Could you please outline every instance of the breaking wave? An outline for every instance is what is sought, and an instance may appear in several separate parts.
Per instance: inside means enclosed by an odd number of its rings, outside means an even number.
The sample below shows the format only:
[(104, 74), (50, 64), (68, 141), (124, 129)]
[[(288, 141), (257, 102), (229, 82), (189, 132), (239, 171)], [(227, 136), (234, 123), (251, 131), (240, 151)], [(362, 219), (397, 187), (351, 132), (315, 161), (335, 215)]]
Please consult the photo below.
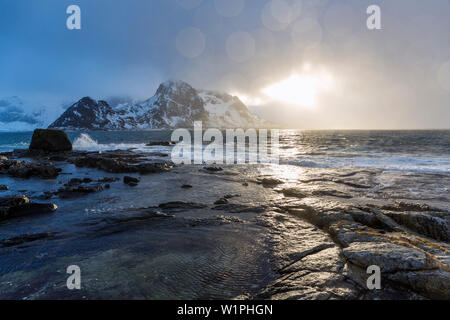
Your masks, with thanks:
[(79, 137), (75, 138), (73, 142), (73, 146), (74, 150), (85, 151), (96, 151), (121, 150), (127, 150), (132, 149), (137, 151), (146, 152), (153, 151), (158, 151), (156, 147), (149, 147), (144, 143), (107, 143), (103, 144), (92, 138), (89, 134), (85, 133), (81, 133)]
[(89, 134), (82, 133), (79, 137), (74, 140), (73, 144), (73, 148), (78, 150), (95, 149), (99, 148), (99, 143), (88, 135)]

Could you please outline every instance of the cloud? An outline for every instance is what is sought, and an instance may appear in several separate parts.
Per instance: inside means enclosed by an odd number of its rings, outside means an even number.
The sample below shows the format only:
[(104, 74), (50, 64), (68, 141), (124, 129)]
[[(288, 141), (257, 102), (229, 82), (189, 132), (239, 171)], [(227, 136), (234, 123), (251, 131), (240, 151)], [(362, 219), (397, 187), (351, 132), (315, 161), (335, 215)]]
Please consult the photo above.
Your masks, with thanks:
[(23, 104), (18, 97), (12, 97), (10, 98), (0, 99), (0, 122), (5, 123), (18, 122), (22, 122), (27, 123), (33, 125), (37, 124), (40, 122), (35, 118), (40, 115), (39, 113), (27, 114), (23, 108)]
[[(366, 8), (375, 2), (367, 0), (304, 0), (218, 1), (185, 0), (112, 2), (107, 0), (79, 0), (83, 18), (82, 31), (67, 31), (61, 23), (61, 12), (65, 12), (64, 2), (47, 0), (55, 4), (45, 10), (35, 2), (13, 1), (0, 3), (0, 40), (3, 46), (0, 52), (0, 96), (16, 95), (34, 101), (39, 98), (45, 103), (47, 118), (59, 112), (62, 102), (66, 107), (84, 96), (106, 100), (110, 97), (127, 96), (140, 100), (151, 97), (161, 82), (171, 78), (184, 79), (194, 87), (238, 93), (266, 119), (276, 118), (282, 123), (293, 127), (332, 128), (439, 128), (448, 127), (450, 93), (449, 88), (450, 43), (448, 39), (450, 4), (449, 0), (374, 1), (381, 6), (382, 30), (369, 31), (366, 27)], [(305, 63), (317, 69), (324, 68), (334, 77), (338, 91), (318, 96), (316, 109), (306, 110), (287, 104), (266, 102), (260, 90), (300, 72)], [(31, 103), (17, 109), (1, 109), (5, 121), (19, 120), (32, 121)], [(120, 103), (121, 99), (114, 99), (113, 105)]]

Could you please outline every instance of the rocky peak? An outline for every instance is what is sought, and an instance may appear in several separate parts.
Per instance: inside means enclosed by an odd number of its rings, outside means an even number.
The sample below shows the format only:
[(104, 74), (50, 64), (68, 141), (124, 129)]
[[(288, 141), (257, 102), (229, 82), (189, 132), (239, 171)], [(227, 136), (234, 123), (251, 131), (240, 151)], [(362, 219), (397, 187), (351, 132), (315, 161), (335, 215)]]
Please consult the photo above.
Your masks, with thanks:
[(67, 109), (54, 123), (49, 126), (49, 128), (65, 128), (74, 129), (78, 128), (83, 129), (100, 129), (103, 125), (107, 124), (107, 115), (111, 113), (112, 109), (106, 101), (96, 101), (89, 97), (84, 97)]
[(203, 102), (198, 96), (198, 91), (185, 82), (177, 80), (170, 80), (161, 84), (156, 92), (156, 95), (162, 103), (167, 103), (167, 101), (171, 101), (179, 104), (185, 106), (189, 106), (193, 107), (197, 109), (203, 107)]
[(187, 83), (179, 80), (170, 80), (161, 84), (152, 98), (142, 102), (125, 103), (118, 106), (112, 107), (105, 101), (96, 101), (89, 97), (84, 97), (72, 106), (56, 121), (49, 127), (54, 128), (87, 129), (121, 130), (166, 128), (191, 127), (195, 121), (203, 121), (205, 126), (216, 127), (261, 127), (265, 125), (264, 121), (251, 114), (246, 107), (238, 98), (226, 93), (202, 90), (197, 90)]
[(88, 97), (84, 97), (78, 101), (78, 105), (79, 104), (85, 105), (96, 104), (96, 101), (93, 99), (87, 96)]
[(195, 94), (196, 90), (186, 82), (179, 80), (168, 80), (168, 81), (161, 83), (159, 87), (156, 92), (156, 94), (168, 94), (172, 95), (177, 94), (190, 94), (188, 93)]

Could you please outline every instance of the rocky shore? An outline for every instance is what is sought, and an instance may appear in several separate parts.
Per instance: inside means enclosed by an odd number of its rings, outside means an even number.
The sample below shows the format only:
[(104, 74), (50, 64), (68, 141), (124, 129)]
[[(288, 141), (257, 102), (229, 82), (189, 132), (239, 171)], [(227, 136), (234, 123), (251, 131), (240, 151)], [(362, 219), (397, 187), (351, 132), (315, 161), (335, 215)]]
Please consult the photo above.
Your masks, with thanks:
[[(169, 161), (157, 161), (145, 154), (129, 150), (119, 150), (104, 152), (55, 151), (35, 150), (20, 150), (0, 155), (0, 177), (6, 176), (12, 179), (50, 179), (55, 181), (53, 190), (43, 190), (37, 199), (54, 202), (58, 199), (85, 197), (100, 192), (107, 198), (111, 185), (119, 183), (138, 192), (157, 192), (147, 187), (151, 180), (167, 174), (183, 195), (191, 195), (183, 201), (177, 200), (158, 203), (152, 206), (129, 208), (117, 216), (103, 216), (99, 220), (83, 222), (99, 237), (143, 228), (148, 221), (172, 221), (171, 228), (192, 228), (228, 226), (255, 228), (270, 252), (271, 277), (256, 291), (241, 292), (237, 299), (450, 299), (450, 214), (447, 195), (434, 185), (438, 179), (444, 187), (450, 185), (450, 176), (444, 174), (408, 173), (358, 169), (318, 169), (310, 170), (281, 166), (175, 166)], [(58, 206), (53, 203), (39, 203), (20, 193), (12, 184), (0, 187), (0, 219), (4, 221), (20, 217), (54, 213)], [(62, 236), (60, 231), (42, 231), (1, 239), (0, 248), (18, 248), (25, 243), (37, 243), (43, 239), (50, 242)], [(65, 172), (58, 167), (68, 165), (115, 175), (98, 178), (72, 176), (64, 182), (60, 178)], [(381, 290), (367, 289), (367, 268), (374, 265), (381, 269)], [(223, 185), (223, 195), (211, 196), (212, 185)], [(423, 192), (412, 192), (408, 185), (420, 182)], [(8, 190), (9, 195), (1, 196), (2, 190)], [(244, 237), (244, 233), (236, 233), (237, 238)], [(388, 177), (392, 184), (383, 184)], [(43, 298), (46, 294), (31, 297)]]

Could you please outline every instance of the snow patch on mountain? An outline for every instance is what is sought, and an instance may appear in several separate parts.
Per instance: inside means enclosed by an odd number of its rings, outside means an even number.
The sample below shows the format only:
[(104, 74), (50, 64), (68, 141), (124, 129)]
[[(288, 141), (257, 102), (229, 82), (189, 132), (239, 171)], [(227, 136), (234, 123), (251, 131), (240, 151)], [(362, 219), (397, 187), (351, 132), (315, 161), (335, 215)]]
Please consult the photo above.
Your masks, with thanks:
[(268, 123), (264, 123), (264, 121), (255, 115), (251, 113), (238, 97), (229, 95), (230, 94), (214, 91), (201, 90), (203, 91), (199, 91), (199, 95), (204, 102), (204, 106), (209, 115), (207, 123), (207, 127), (225, 127), (229, 128), (238, 127), (242, 128), (251, 127), (261, 127), (268, 126)]

